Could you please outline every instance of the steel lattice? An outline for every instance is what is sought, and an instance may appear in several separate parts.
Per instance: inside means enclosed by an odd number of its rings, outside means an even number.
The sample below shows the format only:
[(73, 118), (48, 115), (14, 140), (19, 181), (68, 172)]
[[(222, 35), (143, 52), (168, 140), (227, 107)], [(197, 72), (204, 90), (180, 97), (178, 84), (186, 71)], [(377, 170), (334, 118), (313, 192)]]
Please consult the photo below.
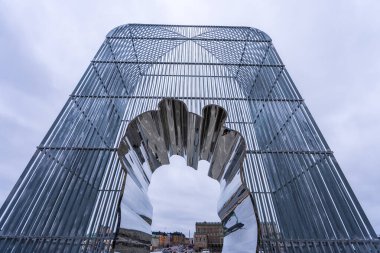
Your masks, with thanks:
[(124, 174), (117, 157), (116, 149), (129, 121), (145, 111), (155, 109), (162, 98), (170, 97), (184, 101), (191, 111), (200, 114), (200, 109), (209, 104), (217, 104), (226, 109), (229, 115), (226, 126), (239, 131), (245, 138), (248, 148), (244, 169), (248, 185), (256, 202), (261, 231), (260, 249), (264, 252), (379, 252), (379, 242), (373, 229), (306, 106), (267, 35), (257, 29), (246, 27), (229, 27), (154, 25), (131, 24), (118, 27), (110, 32), (77, 86), (38, 148), (18, 181), (0, 210), (0, 252), (108, 252), (111, 248), (117, 226), (117, 211)]

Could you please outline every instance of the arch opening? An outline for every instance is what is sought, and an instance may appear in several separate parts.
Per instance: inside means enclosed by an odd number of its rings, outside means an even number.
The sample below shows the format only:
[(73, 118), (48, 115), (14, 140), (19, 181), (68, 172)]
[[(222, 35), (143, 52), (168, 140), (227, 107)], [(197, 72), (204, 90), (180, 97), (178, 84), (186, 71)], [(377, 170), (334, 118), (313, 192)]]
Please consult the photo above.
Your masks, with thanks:
[(186, 162), (182, 156), (170, 156), (170, 164), (161, 166), (153, 173), (148, 190), (148, 195), (153, 207), (152, 231), (173, 232), (181, 232), (187, 237), (193, 235), (195, 222), (207, 221), (212, 222), (222, 222), (217, 214), (217, 201), (220, 194), (220, 187), (219, 182), (207, 176), (209, 168), (209, 162), (202, 160), (199, 163), (197, 170), (186, 165)]
[(236, 252), (241, 253), (256, 252), (258, 234), (257, 221), (253, 199), (246, 185), (242, 168), (246, 151), (245, 141), (239, 132), (223, 126), (228, 114), (222, 107), (215, 105), (206, 105), (202, 111), (202, 116), (189, 112), (184, 102), (173, 99), (162, 99), (158, 106), (158, 110), (148, 111), (139, 115), (130, 122), (118, 148), (118, 154), (122, 167), (126, 172), (126, 177), (123, 184), (123, 193), (119, 210), (119, 229), (117, 233), (116, 248), (124, 244), (119, 235), (126, 229), (140, 232), (146, 236), (145, 240), (149, 239), (152, 221), (152, 207), (147, 193), (152, 175), (156, 169), (162, 165), (169, 164), (169, 157), (175, 155), (184, 157), (188, 166), (197, 169), (199, 159), (210, 161), (208, 176), (218, 181), (221, 189), (217, 207), (218, 216), (222, 222), (224, 233), (224, 243), (222, 252)]

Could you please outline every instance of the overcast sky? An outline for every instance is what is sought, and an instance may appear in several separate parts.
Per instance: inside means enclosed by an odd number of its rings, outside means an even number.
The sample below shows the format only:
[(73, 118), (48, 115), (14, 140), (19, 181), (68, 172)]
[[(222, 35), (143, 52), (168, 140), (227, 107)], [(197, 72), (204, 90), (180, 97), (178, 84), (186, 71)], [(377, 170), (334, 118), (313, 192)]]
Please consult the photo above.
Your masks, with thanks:
[[(36, 1), (0, 0), (0, 204), (3, 202), (40, 142), (103, 41), (108, 31), (119, 25), (127, 23), (202, 24), (217, 25), (240, 25), (256, 27), (270, 35), (277, 50), (331, 148), (354, 191), (376, 231), (380, 234), (380, 159), (380, 98), (380, 1), (358, 0), (279, 1), (263, 0), (154, 0), (80, 1), (42, 0)], [(193, 205), (188, 216), (195, 216), (204, 211), (205, 219), (214, 215)], [(189, 191), (178, 206), (184, 206), (195, 194)], [(180, 187), (183, 179), (173, 180), (173, 188)], [(170, 212), (163, 210), (161, 214), (163, 222)], [(177, 223), (174, 216), (167, 226), (161, 224), (164, 228)], [(217, 194), (217, 188), (210, 188), (209, 193)], [(157, 196), (152, 196), (153, 201), (157, 201)]]

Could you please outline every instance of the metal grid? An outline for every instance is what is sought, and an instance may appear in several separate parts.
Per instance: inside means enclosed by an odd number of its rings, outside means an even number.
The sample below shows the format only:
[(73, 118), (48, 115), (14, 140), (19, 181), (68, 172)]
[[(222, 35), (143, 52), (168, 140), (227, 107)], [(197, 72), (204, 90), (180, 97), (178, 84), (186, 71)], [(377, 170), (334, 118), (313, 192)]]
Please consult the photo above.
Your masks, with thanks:
[(248, 150), (244, 166), (245, 177), (256, 202), (261, 234), (260, 250), (264, 252), (379, 252), (379, 240), (351, 189), (334, 157), (267, 35), (257, 29), (246, 27), (151, 25), (130, 24), (118, 27), (110, 32), (77, 86), (40, 145), (18, 181), (0, 210), (0, 252), (110, 252), (117, 227), (117, 212), (124, 175), (116, 155), (116, 149), (129, 121), (144, 111), (156, 109), (161, 98), (170, 97), (183, 100), (191, 111), (200, 114), (200, 109), (209, 104), (219, 104), (229, 112), (226, 126), (241, 132), (247, 142)]

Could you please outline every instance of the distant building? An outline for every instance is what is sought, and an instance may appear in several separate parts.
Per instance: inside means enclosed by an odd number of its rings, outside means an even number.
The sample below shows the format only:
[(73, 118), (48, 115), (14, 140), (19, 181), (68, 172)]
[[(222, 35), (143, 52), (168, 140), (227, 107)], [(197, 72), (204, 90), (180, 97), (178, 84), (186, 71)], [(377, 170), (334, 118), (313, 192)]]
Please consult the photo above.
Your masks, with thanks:
[(221, 223), (219, 222), (197, 222), (196, 225), (196, 231), (194, 234), (194, 250), (199, 251), (206, 248), (211, 250), (214, 253), (220, 252), (222, 251), (224, 234), (223, 233), (223, 227)]
[(117, 239), (114, 252), (125, 253), (144, 253), (149, 252), (150, 245), (151, 241), (151, 235), (140, 231), (120, 228)]
[(201, 234), (195, 233), (194, 236), (194, 248), (196, 251), (200, 251), (199, 250), (207, 248), (207, 235), (205, 234)]
[(160, 236), (153, 233), (152, 232), (151, 246), (151, 250), (152, 250), (156, 249), (160, 247)]
[(157, 232), (152, 232), (152, 246), (155, 248), (153, 249), (160, 248), (168, 247), (170, 243), (170, 238), (167, 233), (159, 231)]
[(152, 242), (151, 240), (152, 249), (163, 248), (171, 246), (181, 245), (185, 245), (186, 241), (186, 238), (184, 234), (180, 232), (167, 233), (159, 231), (157, 232), (152, 232)]
[(171, 246), (180, 245), (184, 245), (185, 243), (185, 235), (183, 233), (179, 232), (175, 232), (173, 233), (169, 233), (170, 235), (170, 244)]

